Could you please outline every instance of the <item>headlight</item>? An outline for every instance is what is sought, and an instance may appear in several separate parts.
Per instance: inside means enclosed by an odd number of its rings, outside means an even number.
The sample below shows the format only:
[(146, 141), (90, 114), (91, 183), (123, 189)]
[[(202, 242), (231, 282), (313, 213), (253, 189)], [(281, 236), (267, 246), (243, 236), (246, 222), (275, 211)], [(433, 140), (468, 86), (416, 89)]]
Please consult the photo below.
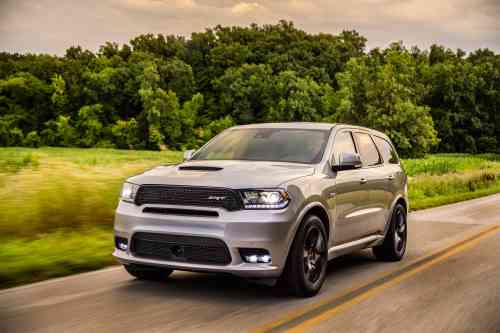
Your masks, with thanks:
[(242, 194), (244, 206), (247, 209), (278, 209), (285, 208), (288, 204), (290, 200), (289, 196), (287, 192), (283, 190), (243, 190)]
[(137, 191), (139, 187), (139, 185), (134, 184), (126, 182), (123, 185), (121, 195), (121, 199), (128, 202), (134, 202)]

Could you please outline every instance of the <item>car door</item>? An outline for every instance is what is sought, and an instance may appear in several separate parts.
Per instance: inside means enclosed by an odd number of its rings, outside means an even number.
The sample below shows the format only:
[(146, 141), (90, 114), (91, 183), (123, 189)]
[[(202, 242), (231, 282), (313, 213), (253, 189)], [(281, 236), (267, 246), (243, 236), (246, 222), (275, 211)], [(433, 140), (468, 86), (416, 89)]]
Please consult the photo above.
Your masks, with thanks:
[(365, 235), (380, 233), (384, 230), (387, 212), (387, 176), (383, 161), (377, 148), (370, 134), (362, 131), (355, 131), (353, 134), (357, 148), (361, 157), (362, 165), (362, 179), (360, 180), (364, 190), (368, 193), (368, 198), (362, 210), (357, 212), (358, 218), (362, 219), (364, 228), (363, 233)]
[[(369, 199), (369, 193), (365, 190), (365, 186), (359, 182), (364, 176), (364, 170), (360, 169), (354, 170), (345, 170), (333, 172), (330, 179), (334, 182), (329, 182), (330, 186), (326, 189), (331, 216), (335, 217), (334, 243), (336, 245), (360, 238), (364, 235), (366, 228), (366, 222), (359, 213), (368, 207)], [(331, 158), (331, 165), (339, 165), (340, 161), (340, 155), (343, 153), (358, 153), (350, 130), (342, 130), (335, 135), (333, 147), (333, 154)]]
[(405, 177), (395, 150), (391, 143), (385, 138), (374, 135), (373, 138), (375, 142), (384, 162), (383, 174), (385, 181), (385, 205), (387, 208), (386, 220), (388, 221), (389, 217), (392, 213), (391, 206), (398, 194), (404, 186), (405, 182)]

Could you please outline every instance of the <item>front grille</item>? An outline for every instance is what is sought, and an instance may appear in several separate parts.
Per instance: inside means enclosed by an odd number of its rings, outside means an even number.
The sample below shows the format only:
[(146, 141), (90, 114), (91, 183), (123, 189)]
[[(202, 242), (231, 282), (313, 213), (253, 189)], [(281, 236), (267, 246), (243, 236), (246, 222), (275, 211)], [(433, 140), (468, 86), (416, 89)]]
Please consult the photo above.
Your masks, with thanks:
[(223, 241), (215, 238), (202, 237), (139, 232), (133, 235), (131, 243), (131, 250), (134, 255), (138, 257), (165, 260), (171, 261), (215, 265), (228, 265), (231, 261), (231, 257), (228, 249)]
[(237, 192), (230, 189), (209, 187), (195, 187), (183, 186), (161, 185), (141, 185), (137, 193), (135, 201), (136, 205), (149, 204), (188, 205), (189, 206), (216, 207), (224, 208), (231, 211), (241, 209), (242, 205), (241, 199)]
[(186, 209), (174, 208), (152, 207), (147, 207), (143, 209), (144, 214), (145, 213), (157, 214), (170, 215), (192, 216), (215, 217), (219, 217), (219, 212), (211, 210), (202, 210)]

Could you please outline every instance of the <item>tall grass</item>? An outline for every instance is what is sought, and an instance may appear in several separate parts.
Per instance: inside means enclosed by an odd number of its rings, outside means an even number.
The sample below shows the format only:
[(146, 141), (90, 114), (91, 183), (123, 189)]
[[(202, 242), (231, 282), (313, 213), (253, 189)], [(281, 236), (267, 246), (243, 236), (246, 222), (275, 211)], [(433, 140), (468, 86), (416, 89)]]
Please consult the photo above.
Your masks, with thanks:
[[(99, 149), (45, 148), (39, 149), (17, 148), (0, 148), (0, 261), (0, 288), (101, 267), (113, 263), (110, 253), (113, 249), (112, 234), (112, 224), (114, 212), (122, 182), (128, 177), (160, 164), (168, 164), (180, 161), (182, 153), (178, 152), (127, 151), (123, 150)], [(404, 160), (403, 164), (409, 176), (409, 188), (410, 206), (414, 209), (430, 207), (500, 192), (500, 155), (487, 154), (483, 155), (448, 154), (444, 155), (431, 155), (425, 158)]]
[(409, 196), (411, 209), (422, 209), (474, 198), (494, 193), (500, 192), (500, 155), (494, 154), (471, 155), (467, 154), (435, 154), (419, 159), (408, 159), (403, 161), (404, 168), (409, 178)]
[(1, 148), (0, 153), (0, 259), (3, 263), (0, 267), (0, 288), (102, 267), (113, 263), (111, 253), (113, 249), (112, 226), (114, 212), (122, 182), (128, 177), (160, 164), (170, 164), (180, 160), (181, 152), (124, 151), (107, 149), (80, 149), (58, 148), (28, 149), (24, 148)]
[(422, 209), (469, 199), (500, 192), (500, 171), (475, 171), (467, 173), (456, 173), (441, 175), (418, 175), (414, 178), (410, 178), (409, 189), (409, 198), (412, 209)]
[(111, 227), (113, 218), (113, 211), (116, 204), (121, 185), (126, 178), (159, 164), (168, 164), (179, 160), (180, 152), (125, 151), (102, 149), (78, 149), (46, 148), (37, 150), (13, 148), (0, 149), (0, 160), (7, 161), (0, 165), (0, 238), (4, 235), (19, 237), (30, 237), (64, 228), (71, 229), (94, 226)]
[(437, 154), (428, 156), (420, 159), (408, 159), (403, 161), (404, 167), (409, 177), (424, 174), (429, 175), (441, 175), (453, 173), (460, 173), (473, 170), (481, 170), (498, 169), (500, 165), (500, 155), (490, 154), (473, 155), (463, 154)]
[(29, 166), (32, 167), (36, 167), (38, 164), (38, 160), (36, 155), (31, 151), (27, 151), (23, 149), (15, 148), (6, 148), (1, 151), (0, 158), (0, 173), (4, 173), (15, 172)]

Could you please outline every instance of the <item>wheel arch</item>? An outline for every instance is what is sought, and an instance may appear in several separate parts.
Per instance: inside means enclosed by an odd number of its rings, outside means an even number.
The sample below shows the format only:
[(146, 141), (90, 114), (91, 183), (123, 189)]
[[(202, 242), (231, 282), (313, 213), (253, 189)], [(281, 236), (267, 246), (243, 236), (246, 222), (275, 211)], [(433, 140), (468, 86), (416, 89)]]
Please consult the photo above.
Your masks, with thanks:
[(407, 200), (403, 196), (399, 196), (395, 201), (395, 202), (392, 207), (393, 210), (394, 208), (397, 204), (401, 204), (405, 209), (405, 210), (408, 215), (408, 204)]
[(402, 204), (405, 209), (407, 215), (409, 212), (409, 208), (408, 201), (406, 197), (402, 195), (398, 195), (394, 200), (390, 208), (390, 214), (388, 214), (388, 219), (387, 219), (384, 231), (384, 237), (387, 233), (391, 222), (394, 209), (395, 208), (397, 204)]
[(311, 215), (315, 215), (319, 217), (323, 224), (325, 228), (327, 238), (327, 242), (330, 238), (330, 228), (331, 230), (330, 223), (330, 218), (326, 209), (321, 205), (315, 205), (307, 210), (303, 216), (301, 221), (299, 222), (302, 223), (307, 216)]
[(291, 247), (301, 224), (302, 224), (307, 216), (313, 214), (318, 216), (321, 220), (325, 228), (327, 235), (327, 241), (329, 241), (333, 231), (330, 215), (329, 216), (328, 211), (324, 205), (321, 202), (315, 201), (309, 203), (303, 207), (301, 211), (296, 220), (295, 226), (290, 234), (287, 244), (285, 259), (285, 263), (286, 263)]

